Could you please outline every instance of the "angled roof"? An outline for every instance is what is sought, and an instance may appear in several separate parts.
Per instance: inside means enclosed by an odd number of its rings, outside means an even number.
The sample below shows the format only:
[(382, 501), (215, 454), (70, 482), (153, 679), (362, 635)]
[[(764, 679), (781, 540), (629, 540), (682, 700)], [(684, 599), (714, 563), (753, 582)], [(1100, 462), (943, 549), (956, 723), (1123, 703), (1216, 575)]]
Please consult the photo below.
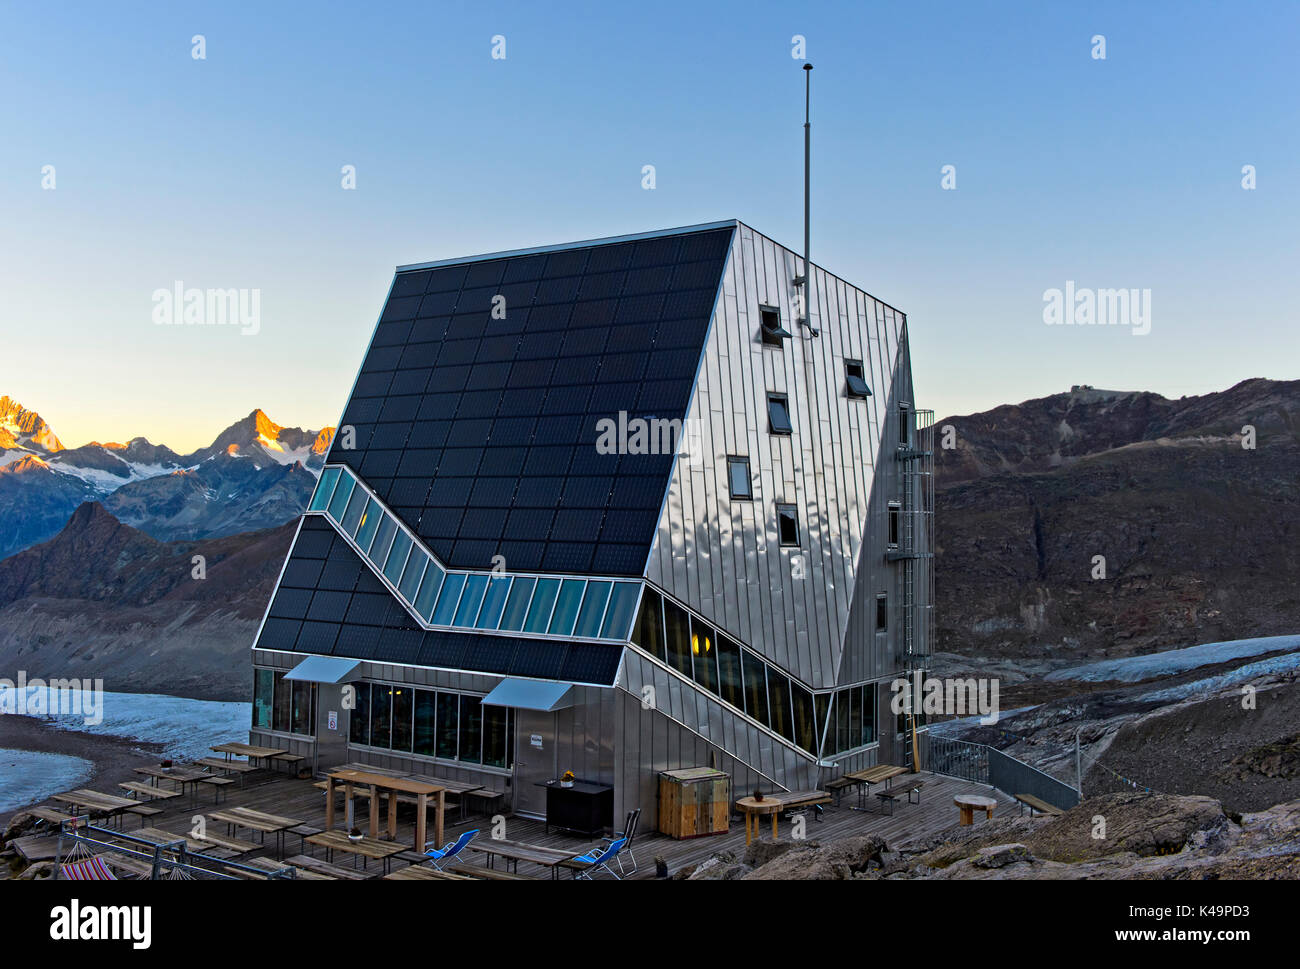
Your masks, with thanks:
[[(684, 419), (735, 225), (726, 223), (405, 267), (398, 272), (341, 421), (355, 429), (355, 449), (345, 450), (338, 434), (326, 462), (348, 464), (444, 563), (456, 568), (486, 569), (499, 554), (511, 571), (639, 576), (644, 570), (671, 469), (673, 456), (598, 454), (596, 422), (607, 417)], [(494, 297), (504, 297), (505, 319), (493, 318)]]

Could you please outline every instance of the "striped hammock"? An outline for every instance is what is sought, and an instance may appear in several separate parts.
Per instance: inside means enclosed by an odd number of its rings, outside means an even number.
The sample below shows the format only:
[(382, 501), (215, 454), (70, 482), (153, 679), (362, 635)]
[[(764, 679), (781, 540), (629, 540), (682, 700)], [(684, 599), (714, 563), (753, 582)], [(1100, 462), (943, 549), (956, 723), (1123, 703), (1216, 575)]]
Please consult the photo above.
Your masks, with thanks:
[(99, 855), (86, 860), (73, 863), (60, 865), (60, 878), (67, 880), (87, 881), (94, 880), (118, 880)]

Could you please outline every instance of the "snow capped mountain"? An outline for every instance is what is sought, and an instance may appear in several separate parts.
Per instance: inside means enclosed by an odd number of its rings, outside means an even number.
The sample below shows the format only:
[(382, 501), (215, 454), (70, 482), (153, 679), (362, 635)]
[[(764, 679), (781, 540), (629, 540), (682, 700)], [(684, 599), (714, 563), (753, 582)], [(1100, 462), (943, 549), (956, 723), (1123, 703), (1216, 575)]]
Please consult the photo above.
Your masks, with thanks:
[(139, 436), (124, 444), (92, 442), (73, 449), (66, 449), (43, 418), (7, 397), (0, 397), (0, 553), (0, 558), (53, 536), (82, 501), (102, 500), (129, 524), (165, 540), (225, 535), (251, 528), (273, 527), (297, 516), (308, 499), (332, 439), (333, 427), (318, 431), (281, 427), (258, 408), (226, 429), (209, 445), (184, 456)]

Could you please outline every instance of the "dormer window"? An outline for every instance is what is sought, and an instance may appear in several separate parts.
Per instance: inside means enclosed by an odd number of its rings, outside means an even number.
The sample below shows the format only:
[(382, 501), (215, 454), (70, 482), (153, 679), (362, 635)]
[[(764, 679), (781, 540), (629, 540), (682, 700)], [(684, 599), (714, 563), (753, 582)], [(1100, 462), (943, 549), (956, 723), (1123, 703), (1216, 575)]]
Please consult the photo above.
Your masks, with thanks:
[(862, 361), (845, 359), (845, 370), (847, 393), (850, 398), (865, 399), (871, 397), (872, 393), (865, 380), (865, 374)]
[(787, 394), (768, 393), (767, 397), (768, 401), (769, 431), (774, 434), (791, 435), (793, 430)]
[(792, 335), (781, 326), (781, 317), (780, 310), (776, 307), (760, 304), (761, 338), (764, 345), (783, 347), (783, 341)]

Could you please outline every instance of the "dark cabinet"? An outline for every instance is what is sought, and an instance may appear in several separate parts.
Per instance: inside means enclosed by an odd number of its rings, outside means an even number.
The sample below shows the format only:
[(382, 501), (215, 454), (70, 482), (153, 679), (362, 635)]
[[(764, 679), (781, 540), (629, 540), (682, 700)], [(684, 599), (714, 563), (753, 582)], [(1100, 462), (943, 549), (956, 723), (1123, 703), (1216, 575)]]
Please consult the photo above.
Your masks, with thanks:
[(571, 787), (565, 787), (556, 779), (540, 785), (546, 788), (546, 830), (555, 827), (565, 829), (588, 836), (595, 836), (613, 828), (613, 786), (576, 780)]

